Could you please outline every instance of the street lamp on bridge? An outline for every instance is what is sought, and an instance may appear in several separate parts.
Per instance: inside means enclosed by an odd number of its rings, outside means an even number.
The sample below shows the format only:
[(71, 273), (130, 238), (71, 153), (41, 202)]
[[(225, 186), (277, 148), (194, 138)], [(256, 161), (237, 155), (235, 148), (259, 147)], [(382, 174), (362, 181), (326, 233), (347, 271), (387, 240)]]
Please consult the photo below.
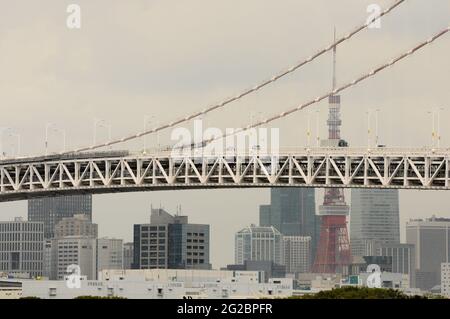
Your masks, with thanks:
[(431, 143), (431, 147), (434, 148), (435, 146), (440, 149), (440, 142), (441, 138), (440, 131), (440, 114), (442, 110), (444, 110), (443, 106), (438, 108), (434, 109), (433, 109), (427, 112), (427, 113), (431, 115), (432, 124)]
[(99, 127), (106, 128), (108, 131), (108, 141), (111, 141), (112, 131), (112, 124), (103, 119), (94, 119), (94, 128), (93, 139), (93, 143), (94, 147), (96, 145), (97, 133), (97, 128)]
[[(144, 132), (146, 132), (150, 124), (154, 124), (155, 117), (153, 114), (152, 116), (148, 115), (144, 115)], [(146, 140), (147, 136), (145, 134), (143, 137), (143, 154), (146, 154), (146, 150), (147, 146)], [(159, 132), (158, 133), (159, 135)]]
[[(19, 133), (15, 133), (11, 132), (7, 135), (9, 136), (15, 138), (13, 137), (17, 138), (17, 149), (15, 153), (16, 153), (17, 157), (21, 156), (20, 155), (21, 147), (21, 135)], [(13, 145), (12, 143), (11, 146)]]
[(62, 128), (58, 128), (54, 123), (48, 123), (46, 124), (45, 135), (45, 155), (48, 155), (48, 143), (49, 133), (52, 131), (56, 133), (60, 133), (62, 134), (63, 142), (63, 153), (66, 149), (66, 130)]
[(3, 149), (3, 136), (7, 131), (9, 137), (16, 137), (18, 142), (18, 147), (16, 152), (18, 156), (20, 152), (21, 137), (20, 134), (11, 132), (13, 129), (9, 127), (2, 127), (4, 128), (0, 128), (0, 158), (2, 158), (6, 155)]
[(375, 148), (379, 146), (379, 139), (378, 122), (378, 118), (380, 109), (375, 109), (373, 110), (369, 109), (366, 113), (368, 117), (367, 118), (367, 133), (368, 149), (370, 149), (371, 145), (372, 134), (371, 123), (371, 115), (373, 111), (375, 114)]

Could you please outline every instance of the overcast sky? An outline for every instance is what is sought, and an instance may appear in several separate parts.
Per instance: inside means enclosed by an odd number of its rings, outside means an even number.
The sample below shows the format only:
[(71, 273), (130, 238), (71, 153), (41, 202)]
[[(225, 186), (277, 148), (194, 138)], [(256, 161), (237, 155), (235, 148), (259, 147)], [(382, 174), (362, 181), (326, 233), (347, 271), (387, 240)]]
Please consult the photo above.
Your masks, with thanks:
[[(318, 0), (314, 1), (292, 0), (265, 1), (257, 0), (124, 1), (114, 0), (71, 0), (12, 1), (0, 0), (0, 127), (10, 127), (22, 136), (21, 155), (43, 153), (45, 125), (50, 122), (66, 130), (68, 148), (92, 144), (94, 118), (111, 122), (113, 137), (119, 137), (142, 129), (144, 115), (153, 115), (161, 122), (168, 121), (221, 100), (253, 85), (328, 45), (333, 36), (333, 26), (340, 36), (367, 19), (366, 7), (373, 2), (385, 7), (394, 1), (358, 0)], [(447, 124), (450, 117), (450, 36), (446, 35), (435, 43), (374, 78), (342, 94), (342, 135), (353, 146), (367, 146), (367, 109), (379, 109), (380, 142), (395, 147), (421, 147), (431, 144), (431, 117), (427, 113), (431, 108), (444, 107), (441, 118), (442, 146), (450, 147), (450, 129)], [(94, 221), (99, 224), (100, 235), (132, 240), (132, 224), (148, 222), (150, 205), (166, 207), (172, 213), (179, 203), (192, 222), (211, 224), (211, 257), (215, 267), (234, 262), (234, 232), (249, 224), (258, 222), (258, 205), (269, 202), (269, 190), (245, 190), (175, 191), (103, 195), (94, 197)], [(382, 20), (381, 28), (365, 31), (338, 48), (337, 83), (344, 83), (403, 52), (450, 24), (450, 2), (446, 0), (408, 0)], [(327, 91), (331, 85), (331, 55), (327, 54), (290, 76), (254, 95), (206, 117), (204, 125), (222, 128), (247, 125), (252, 114), (268, 115), (282, 111)], [(450, 197), (446, 192), (400, 191), (402, 232), (406, 219), (434, 215), (450, 217)], [(325, 137), (327, 104), (323, 103), (271, 124), (281, 129), (281, 146), (304, 146), (306, 141), (307, 112), (320, 111), (320, 136)], [(71, 2), (81, 5), (82, 23), (80, 30), (69, 30), (66, 25), (66, 8)], [(1, 219), (7, 220), (15, 216), (26, 216), (26, 202), (0, 203)], [(49, 138), (50, 151), (59, 151), (62, 147), (62, 135), (53, 131)], [(5, 135), (2, 139), (4, 150), (12, 156), (17, 150), (16, 139)], [(143, 141), (115, 147), (139, 150)], [(107, 139), (107, 130), (98, 129), (98, 140)], [(162, 143), (169, 142), (170, 132), (161, 134)], [(156, 144), (153, 136), (146, 141), (150, 145)]]

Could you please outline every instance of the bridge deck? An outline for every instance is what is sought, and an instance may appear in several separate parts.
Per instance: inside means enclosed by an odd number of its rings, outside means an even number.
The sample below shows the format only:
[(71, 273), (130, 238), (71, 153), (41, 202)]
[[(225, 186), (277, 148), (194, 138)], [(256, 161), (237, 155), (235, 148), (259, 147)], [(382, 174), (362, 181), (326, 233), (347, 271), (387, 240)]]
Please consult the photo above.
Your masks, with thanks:
[(200, 156), (172, 157), (168, 152), (155, 155), (147, 155), (141, 154), (131, 155), (127, 152), (105, 155), (88, 156), (84, 154), (75, 154), (61, 158), (48, 157), (0, 161), (0, 201), (19, 200), (37, 197), (70, 194), (88, 193), (92, 194), (177, 189), (238, 188), (263, 187), (290, 187), (389, 188), (436, 190), (449, 190), (450, 150), (400, 149), (376, 149), (371, 151), (361, 149), (335, 148), (333, 149), (321, 149), (284, 151), (278, 156), (244, 154), (240, 155), (228, 154), (204, 158)]

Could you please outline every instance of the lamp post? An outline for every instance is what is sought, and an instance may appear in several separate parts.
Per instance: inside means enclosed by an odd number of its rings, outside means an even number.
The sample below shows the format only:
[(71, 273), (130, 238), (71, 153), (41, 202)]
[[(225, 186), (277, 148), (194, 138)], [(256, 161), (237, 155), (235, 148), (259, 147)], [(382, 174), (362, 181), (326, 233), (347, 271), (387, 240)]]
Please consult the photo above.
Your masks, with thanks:
[(319, 128), (319, 110), (316, 110), (316, 145), (318, 149), (320, 145)]
[(47, 123), (45, 129), (45, 154), (47, 157), (48, 153), (48, 142), (49, 132), (50, 128), (54, 127), (55, 125), (52, 123)]
[[(257, 148), (258, 152), (261, 152), (261, 150), (266, 150), (266, 152), (268, 148), (266, 139), (264, 139), (268, 136), (264, 134), (262, 128), (265, 128), (265, 125), (260, 125), (259, 127), (255, 127), (256, 132)], [(263, 112), (259, 111), (257, 113), (257, 121), (258, 123), (262, 123), (263, 117)]]
[(310, 112), (308, 112), (307, 117), (307, 147), (309, 150), (310, 146), (311, 129), (311, 116)]
[[(156, 142), (158, 151), (159, 151), (160, 145), (160, 131), (157, 131), (156, 134)], [(156, 123), (157, 127), (159, 127), (160, 123), (158, 120)]]
[(21, 146), (21, 135), (17, 133), (13, 133), (11, 132), (7, 135), (11, 137), (16, 137), (17, 139), (17, 145), (16, 156), (18, 157), (20, 156)]
[(64, 129), (61, 130), (63, 137), (63, 152), (67, 151), (66, 150), (66, 130)]
[[(6, 137), (16, 138), (17, 140), (17, 149), (12, 148), (15, 151), (15, 155), (19, 157), (21, 150), (21, 135), (18, 133), (14, 133), (12, 128), (8, 127), (2, 127), (4, 128), (0, 128), (0, 158), (4, 157), (5, 153), (3, 149), (3, 137), (6, 132), (8, 133)], [(10, 145), (12, 147), (15, 145), (12, 142)]]
[(63, 152), (65, 152), (66, 148), (66, 130), (62, 128), (58, 128), (54, 123), (48, 123), (46, 124), (45, 139), (45, 155), (48, 155), (48, 142), (49, 134), (51, 131), (57, 133), (59, 133), (58, 132), (62, 134), (63, 142)]
[[(109, 142), (111, 140), (112, 130), (112, 125), (105, 120), (103, 119), (94, 119), (94, 130), (93, 141), (93, 145), (96, 145), (97, 133), (97, 128), (100, 127), (106, 128), (108, 131), (108, 138)], [(111, 146), (110, 147), (111, 149)]]
[(440, 112), (445, 109), (442, 107), (441, 107), (437, 109), (437, 147), (440, 148), (440, 142), (441, 138), (440, 129)]
[(434, 148), (435, 144), (435, 111), (433, 110), (426, 112), (431, 115), (431, 119), (432, 123), (431, 125), (432, 129), (431, 136), (431, 147)]
[[(146, 132), (149, 124), (152, 124), (155, 117), (154, 116), (144, 115), (144, 132)], [(144, 135), (143, 138), (143, 153), (146, 154), (146, 149), (147, 148), (146, 137), (148, 136)]]
[(375, 112), (375, 147), (378, 147), (379, 143), (379, 138), (378, 121), (379, 113), (380, 109), (376, 109)]
[(58, 132), (61, 133), (63, 140), (63, 152), (67, 151), (66, 150), (66, 130), (62, 128), (58, 129), (60, 128), (54, 128), (53, 130), (54, 132)]
[(0, 128), (0, 156), (2, 159), (5, 155), (5, 153), (3, 149), (3, 134), (8, 131), (9, 131), (13, 130), (9, 127), (4, 127)]
[(366, 113), (367, 115), (367, 148), (370, 149), (370, 132), (371, 134), (370, 125), (370, 119), (371, 113), (370, 108), (369, 111), (368, 109)]

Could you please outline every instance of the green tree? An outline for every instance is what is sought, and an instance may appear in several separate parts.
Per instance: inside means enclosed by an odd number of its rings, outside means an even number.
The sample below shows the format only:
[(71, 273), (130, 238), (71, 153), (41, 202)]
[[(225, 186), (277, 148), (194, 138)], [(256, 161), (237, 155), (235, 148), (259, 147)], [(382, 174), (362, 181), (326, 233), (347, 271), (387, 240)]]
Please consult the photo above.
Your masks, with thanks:
[(293, 297), (291, 298), (306, 299), (427, 299), (426, 297), (416, 296), (409, 296), (398, 290), (381, 288), (356, 287), (346, 286), (348, 287), (337, 288), (330, 290), (326, 291), (322, 291), (314, 294), (308, 294), (303, 296), (297, 297)]

